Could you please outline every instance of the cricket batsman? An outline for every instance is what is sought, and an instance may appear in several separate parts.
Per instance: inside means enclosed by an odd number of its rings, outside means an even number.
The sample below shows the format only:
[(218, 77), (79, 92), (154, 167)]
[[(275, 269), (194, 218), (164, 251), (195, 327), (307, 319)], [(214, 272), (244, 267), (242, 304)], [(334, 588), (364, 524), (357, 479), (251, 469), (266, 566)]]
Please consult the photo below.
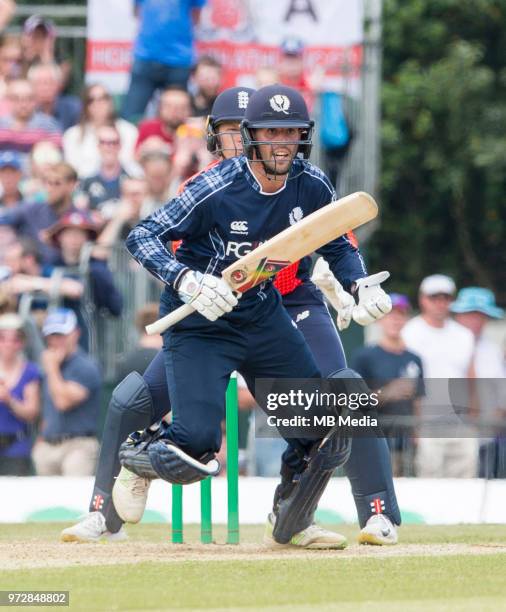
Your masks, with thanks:
[[(184, 386), (192, 387), (191, 380), (200, 380), (201, 371), (196, 372), (190, 363), (186, 373), (187, 385), (182, 385), (185, 359), (169, 354), (175, 340), (183, 352), (189, 349), (191, 356), (194, 349), (203, 352), (201, 363), (202, 370), (210, 367), (222, 377), (221, 386), (214, 380), (200, 386), (207, 400), (208, 394), (206, 388), (217, 390), (228, 380), (229, 368), (238, 369), (245, 374), (253, 387), (254, 376), (304, 377), (318, 374), (311, 355), (290, 322), (279, 307), (277, 295), (270, 284), (247, 292), (237, 306), (235, 296), (231, 296), (218, 278), (204, 279), (208, 270), (218, 271), (230, 263), (230, 257), (241, 257), (240, 248), (251, 248), (251, 243), (238, 243), (234, 238), (233, 221), (227, 222), (240, 211), (246, 218), (246, 222), (238, 219), (234, 228), (241, 228), (242, 235), (248, 234), (250, 226), (261, 241), (285, 228), (294, 203), (299, 201), (295, 194), (301, 192), (305, 199), (300, 208), (307, 214), (334, 199), (335, 195), (325, 176), (305, 160), (309, 155), (312, 124), (297, 92), (275, 85), (276, 93), (270, 88), (261, 89), (263, 96), (257, 104), (256, 115), (252, 110), (246, 114), (243, 136), (248, 156), (235, 161), (227, 174), (211, 175), (202, 188), (202, 194), (193, 193), (192, 184), (188, 185), (192, 209), (202, 207), (202, 213), (194, 213), (193, 225), (186, 221), (189, 210), (184, 209), (186, 220), (177, 213), (174, 220), (164, 219), (163, 230), (157, 227), (152, 233), (160, 240), (183, 238), (183, 248), (188, 250), (188, 266), (179, 270), (177, 274), (181, 282), (166, 291), (162, 299), (163, 312), (180, 304), (179, 297), (188, 300), (189, 291), (182, 295), (180, 291), (185, 277), (197, 279), (206, 306), (212, 314), (207, 318), (205, 311), (190, 318), (165, 335), (165, 356), (169, 372), (177, 372), (171, 380), (181, 389), (182, 429), (178, 431), (177, 408), (174, 407), (175, 434), (169, 431), (170, 447), (177, 438), (177, 461), (184, 461), (176, 469), (189, 469), (184, 463), (185, 454), (207, 465), (213, 461), (203, 462), (212, 457), (219, 447), (221, 432), (208, 427), (208, 439), (197, 444), (193, 436), (205, 420), (205, 410), (209, 409), (216, 417), (218, 425), (223, 415), (223, 397), (218, 402), (218, 393), (212, 405), (207, 401), (193, 424), (184, 413), (186, 402)], [(352, 446), (352, 455), (347, 462), (363, 529), (364, 541), (376, 537), (384, 539), (373, 543), (393, 543), (397, 540), (393, 523), (399, 523), (400, 519), (392, 483), (388, 452), (385, 441), (375, 437), (355, 439)], [(345, 368), (345, 359), (339, 339), (321, 296), (308, 278), (309, 264), (304, 259), (299, 266), (292, 267), (283, 274), (281, 290), (284, 294), (284, 305), (309, 340), (320, 369), (325, 376), (335, 370)], [(371, 301), (370, 287), (368, 293), (368, 312), (360, 302), (360, 279), (364, 278), (365, 271), (357, 249), (348, 238), (341, 238), (322, 249), (347, 288), (358, 289), (359, 307), (349, 293), (339, 292), (340, 328), (348, 326), (353, 312), (357, 321), (363, 324), (369, 323), (388, 311), (388, 302), (378, 283), (376, 292), (377, 308)], [(270, 517), (271, 532), (276, 522), (276, 512), (285, 497), (290, 498), (295, 478), (299, 480), (302, 472), (307, 471), (308, 478), (312, 476), (303, 458), (307, 455), (307, 441), (289, 445), (283, 458), (282, 483), (278, 489), (273, 513)], [(277, 529), (282, 536), (301, 546), (322, 547), (343, 547), (345, 538), (312, 525), (312, 520), (305, 526), (306, 519)], [(123, 496), (118, 502), (127, 515), (132, 513), (132, 504), (124, 503), (129, 495), (134, 504), (137, 489), (137, 519), (141, 519), (148, 487), (141, 488), (132, 473), (130, 480), (120, 477), (114, 491), (123, 489)], [(371, 499), (383, 496), (382, 506), (389, 514), (376, 513), (371, 516)], [(335, 279), (331, 280), (329, 271), (320, 265), (317, 279), (328, 287)], [(228, 215), (217, 205), (210, 210), (205, 209), (223, 198), (232, 209)], [(279, 220), (278, 229), (273, 231), (265, 228), (270, 215)], [(223, 157), (236, 154), (236, 145), (221, 149)], [(220, 125), (211, 126), (225, 132), (232, 127), (223, 120)], [(215, 148), (220, 135), (211, 131), (209, 138)], [(201, 239), (204, 218), (209, 237)], [(255, 206), (246, 206), (246, 198), (259, 202)], [(217, 294), (214, 303), (210, 297), (209, 286)], [(160, 267), (149, 264), (155, 274), (160, 275)], [(272, 316), (282, 324), (281, 329), (272, 323)], [(138, 250), (136, 257), (145, 265), (149, 260), (140, 257)], [(294, 514), (290, 504), (297, 499), (288, 502), (288, 515)], [(200, 260), (207, 247), (206, 265)], [(183, 251), (178, 251), (178, 260), (184, 262)], [(204, 400), (196, 395), (193, 401), (195, 405)], [(167, 402), (163, 402), (162, 411), (159, 416), (167, 411)], [(273, 337), (266, 343), (267, 328)], [(217, 319), (216, 323), (207, 323), (206, 318)], [(135, 413), (135, 401), (131, 401), (133, 417)], [(238, 91), (229, 90), (231, 99)], [(283, 350), (283, 343), (291, 347), (288, 351)], [(164, 210), (169, 213), (173, 200)], [(284, 211), (288, 215), (284, 222), (281, 216)], [(212, 362), (206, 366), (205, 354)], [(139, 429), (139, 417), (136, 425), (129, 429)], [(164, 256), (173, 264), (170, 253)], [(193, 183), (199, 183), (203, 177), (197, 177)], [(297, 532), (292, 530), (301, 526), (305, 527)], [(298, 356), (293, 358), (294, 346)], [(283, 110), (287, 99), (290, 105)], [(225, 112), (220, 119), (228, 119)], [(168, 457), (172, 465), (175, 457)], [(164, 385), (160, 380), (157, 390)], [(376, 472), (380, 477), (369, 477)], [(301, 312), (307, 313), (303, 318), (299, 316)], [(225, 185), (219, 180), (226, 177)], [(204, 205), (203, 198), (211, 203)], [(359, 450), (363, 461), (358, 460)], [(229, 143), (234, 139), (229, 133)], [(77, 526), (64, 531), (76, 530)], [(150, 394), (155, 399), (156, 391)], [(240, 175), (235, 171), (240, 167)], [(337, 462), (343, 458), (336, 456)], [(161, 225), (161, 219), (155, 222)]]

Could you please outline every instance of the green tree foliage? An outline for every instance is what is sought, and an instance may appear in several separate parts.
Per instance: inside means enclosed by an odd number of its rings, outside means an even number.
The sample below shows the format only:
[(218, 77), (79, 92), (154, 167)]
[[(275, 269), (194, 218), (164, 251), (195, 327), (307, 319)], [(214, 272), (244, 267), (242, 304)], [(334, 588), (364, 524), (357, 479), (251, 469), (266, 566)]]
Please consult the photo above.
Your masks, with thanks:
[(385, 0), (383, 22), (382, 145), (381, 199), (383, 206), (381, 227), (375, 235), (369, 254), (372, 269), (385, 268), (391, 270), (393, 277), (392, 287), (406, 291), (414, 297), (418, 283), (427, 274), (438, 272), (451, 273), (460, 286), (474, 284), (493, 288), (502, 303), (506, 303), (506, 128), (506, 0)]

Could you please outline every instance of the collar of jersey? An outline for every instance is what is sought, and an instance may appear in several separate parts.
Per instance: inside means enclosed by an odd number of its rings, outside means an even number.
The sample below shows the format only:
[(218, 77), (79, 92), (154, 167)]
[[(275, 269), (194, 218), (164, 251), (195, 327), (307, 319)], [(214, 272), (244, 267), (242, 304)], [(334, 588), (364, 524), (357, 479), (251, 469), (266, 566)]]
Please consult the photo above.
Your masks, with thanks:
[(277, 195), (285, 189), (288, 178), (288, 176), (284, 183), (277, 191), (271, 193), (269, 192), (264, 192), (261, 185), (255, 176), (252, 170), (248, 159), (244, 158), (246, 162), (247, 170), (245, 168), (245, 175), (248, 182), (255, 190), (263, 195), (269, 196), (273, 196)]

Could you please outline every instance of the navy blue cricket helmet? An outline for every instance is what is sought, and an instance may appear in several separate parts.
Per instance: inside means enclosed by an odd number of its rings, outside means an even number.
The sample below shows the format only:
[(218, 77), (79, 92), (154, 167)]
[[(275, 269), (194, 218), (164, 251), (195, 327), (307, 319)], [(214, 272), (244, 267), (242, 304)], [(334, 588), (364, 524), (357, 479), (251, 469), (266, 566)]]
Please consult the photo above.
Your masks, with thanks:
[(251, 159), (255, 145), (266, 144), (254, 138), (253, 130), (259, 128), (286, 128), (293, 127), (303, 129), (297, 153), (300, 158), (308, 159), (311, 151), (314, 122), (310, 117), (304, 98), (296, 89), (280, 84), (275, 84), (261, 88), (253, 94), (241, 124), (241, 129), (244, 151), (247, 157)]
[(217, 128), (221, 123), (231, 121), (241, 122), (243, 118), (251, 96), (255, 93), (254, 89), (246, 87), (234, 87), (225, 90), (218, 95), (213, 104), (212, 109), (207, 121), (207, 148), (211, 153), (215, 153), (219, 152), (219, 144), (217, 136)]

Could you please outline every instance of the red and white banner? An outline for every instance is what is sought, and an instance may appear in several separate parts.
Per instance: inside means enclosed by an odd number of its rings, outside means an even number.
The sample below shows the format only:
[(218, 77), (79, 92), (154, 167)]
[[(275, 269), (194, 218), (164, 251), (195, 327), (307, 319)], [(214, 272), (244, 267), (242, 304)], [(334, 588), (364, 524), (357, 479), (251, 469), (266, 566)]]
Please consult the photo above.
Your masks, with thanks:
[[(225, 84), (255, 85), (255, 74), (260, 67), (275, 67), (279, 57), (279, 46), (284, 39), (295, 36), (305, 43), (304, 61), (308, 75), (317, 70), (325, 71), (329, 84), (353, 94), (359, 91), (363, 44), (363, 0), (208, 0), (196, 33), (198, 53), (210, 54), (220, 60), (226, 69)], [(131, 50), (137, 27), (133, 11), (134, 0), (88, 0), (87, 82), (100, 82), (116, 93), (121, 93), (126, 89), (131, 58)]]

